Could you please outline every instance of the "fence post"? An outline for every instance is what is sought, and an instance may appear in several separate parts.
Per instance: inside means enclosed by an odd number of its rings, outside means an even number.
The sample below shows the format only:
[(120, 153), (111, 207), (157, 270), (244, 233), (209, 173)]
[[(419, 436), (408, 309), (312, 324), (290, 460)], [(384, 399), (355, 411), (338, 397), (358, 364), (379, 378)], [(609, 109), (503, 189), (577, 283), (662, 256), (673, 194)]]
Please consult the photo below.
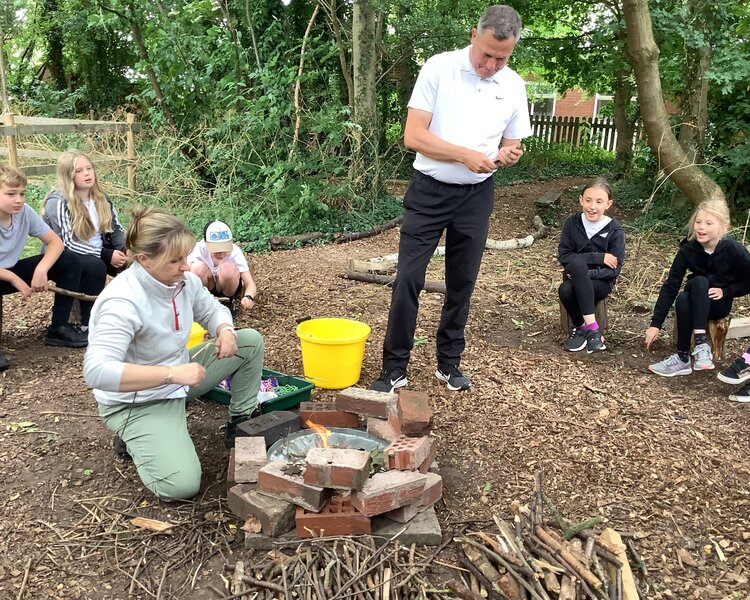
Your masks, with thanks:
[[(135, 162), (136, 158), (134, 140), (134, 135), (131, 127), (129, 127), (126, 134), (127, 144), (127, 156), (130, 162), (129, 161), (127, 169), (128, 175), (128, 187), (130, 191), (135, 191), (136, 187), (136, 166)], [(135, 122), (135, 115), (129, 112), (126, 116), (126, 122), (131, 125)]]
[[(19, 166), (16, 139), (16, 135), (6, 134), (6, 139), (8, 151), (8, 158), (10, 166), (16, 168)], [(8, 112), (3, 114), (3, 121), (5, 126), (11, 127), (15, 126), (14, 118), (12, 113)]]

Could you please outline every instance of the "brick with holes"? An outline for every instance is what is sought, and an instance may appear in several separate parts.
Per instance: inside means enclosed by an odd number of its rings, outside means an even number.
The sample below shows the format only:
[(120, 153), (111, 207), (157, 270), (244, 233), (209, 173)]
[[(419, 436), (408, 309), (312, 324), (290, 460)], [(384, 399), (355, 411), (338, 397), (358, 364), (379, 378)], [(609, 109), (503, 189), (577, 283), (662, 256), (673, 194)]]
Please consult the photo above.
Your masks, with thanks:
[(329, 500), (332, 494), (330, 489), (304, 483), (303, 475), (304, 469), (294, 464), (283, 461), (275, 461), (267, 464), (259, 470), (257, 489), (262, 493), (270, 495), (286, 500), (313, 512), (319, 512)]
[(334, 497), (326, 507), (319, 513), (312, 513), (301, 507), (296, 508), (296, 533), (298, 538), (329, 536), (371, 535), (371, 519), (360, 512), (352, 505), (350, 495), (343, 497)]
[(367, 481), (363, 489), (352, 493), (351, 499), (352, 505), (365, 515), (370, 517), (390, 511), (414, 502), (420, 498), (427, 480), (426, 476), (415, 471), (398, 471), (394, 470), (377, 473)]
[(360, 388), (350, 387), (339, 392), (337, 396), (335, 404), (337, 409), (342, 411), (349, 412), (369, 417), (375, 417), (381, 419), (386, 419), (391, 415), (397, 415), (398, 411), (397, 405), (398, 397), (395, 393), (389, 392), (382, 392)]
[(401, 435), (393, 440), (384, 450), (385, 464), (386, 469), (407, 470), (417, 470), (429, 456), (433, 440), (428, 437), (414, 438)]
[(306, 456), (306, 465), (303, 477), (305, 483), (322, 487), (344, 490), (361, 490), (369, 475), (371, 461), (370, 452), (354, 449), (328, 448), (310, 448)]
[(307, 427), (306, 423), (310, 421), (328, 428), (334, 427), (347, 428), (359, 428), (359, 415), (354, 413), (341, 411), (337, 409), (334, 403), (324, 402), (302, 402), (299, 407), (300, 413), (300, 419), (302, 427)]

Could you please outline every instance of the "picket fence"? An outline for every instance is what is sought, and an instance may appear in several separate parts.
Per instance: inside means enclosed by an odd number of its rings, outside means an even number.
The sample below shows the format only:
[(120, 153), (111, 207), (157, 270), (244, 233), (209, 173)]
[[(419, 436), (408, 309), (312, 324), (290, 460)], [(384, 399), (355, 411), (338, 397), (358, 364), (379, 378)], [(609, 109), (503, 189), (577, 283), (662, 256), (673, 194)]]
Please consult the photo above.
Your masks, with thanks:
[[(613, 118), (609, 117), (588, 118), (574, 117), (557, 117), (542, 115), (531, 115), (531, 121), (533, 136), (547, 143), (568, 143), (576, 147), (586, 144), (594, 144), (606, 150), (614, 151), (617, 143), (617, 133)], [(642, 134), (642, 128), (640, 122), (636, 127), (631, 146), (634, 150), (641, 138)]]

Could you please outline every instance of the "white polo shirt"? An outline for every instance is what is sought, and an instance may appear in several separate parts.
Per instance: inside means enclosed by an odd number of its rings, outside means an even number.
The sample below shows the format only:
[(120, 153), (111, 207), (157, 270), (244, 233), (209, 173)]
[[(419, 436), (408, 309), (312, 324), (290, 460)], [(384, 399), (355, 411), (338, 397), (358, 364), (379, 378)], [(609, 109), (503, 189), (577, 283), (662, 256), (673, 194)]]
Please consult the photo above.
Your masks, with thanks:
[[(422, 110), (432, 114), (429, 130), (443, 140), (484, 153), (489, 158), (494, 160), (502, 139), (521, 139), (532, 134), (529, 118), (525, 82), (516, 72), (506, 66), (489, 79), (483, 79), (478, 76), (470, 62), (469, 46), (463, 49), (439, 54), (427, 60), (420, 72), (408, 105), (412, 109)], [(418, 153), (412, 166), (417, 170), (445, 183), (458, 184), (473, 184), (482, 182), (492, 174), (474, 173), (459, 162), (439, 161)]]

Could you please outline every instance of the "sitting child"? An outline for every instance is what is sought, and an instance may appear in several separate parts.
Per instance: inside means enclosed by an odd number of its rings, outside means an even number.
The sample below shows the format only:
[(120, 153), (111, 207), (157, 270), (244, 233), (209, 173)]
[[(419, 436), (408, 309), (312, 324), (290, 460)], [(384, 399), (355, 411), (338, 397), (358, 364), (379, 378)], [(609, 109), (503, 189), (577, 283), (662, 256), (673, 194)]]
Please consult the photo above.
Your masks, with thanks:
[(214, 221), (207, 224), (204, 230), (203, 240), (199, 241), (192, 250), (187, 259), (191, 272), (198, 276), (205, 287), (215, 295), (221, 295), (232, 298), (244, 289), (241, 304), (246, 310), (250, 310), (254, 306), (257, 289), (242, 250), (234, 244), (231, 229), (224, 223), (220, 221)]
[(621, 270), (625, 255), (625, 234), (618, 222), (605, 214), (612, 204), (612, 193), (609, 184), (601, 177), (584, 186), (579, 201), (583, 210), (570, 216), (564, 224), (559, 244), (558, 255), (559, 262), (564, 266), (563, 281), (558, 290), (560, 301), (570, 317), (573, 327), (564, 347), (566, 351), (575, 352), (586, 348), (588, 353), (599, 352), (606, 349), (595, 315), (595, 304), (606, 297), (610, 293)]
[[(65, 250), (61, 240), (25, 202), (27, 182), (26, 176), (12, 167), (0, 166), (0, 296), (18, 292), (27, 300), (33, 293), (47, 291), (49, 277), (60, 287), (72, 291), (79, 291), (81, 268), (73, 253)], [(86, 347), (87, 335), (68, 323), (73, 301), (72, 297), (55, 294), (52, 310), (52, 321), (44, 336), (44, 343), (48, 345), (72, 347)], [(29, 236), (39, 238), (47, 248), (43, 254), (20, 259)], [(0, 354), (0, 370), (7, 369), (11, 363)]]
[[(688, 224), (688, 238), (681, 241), (667, 278), (661, 288), (654, 310), (650, 326), (646, 331), (645, 342), (648, 349), (658, 336), (671, 306), (675, 304), (677, 323), (677, 353), (649, 366), (650, 372), (667, 377), (691, 374), (693, 370), (707, 370), (714, 369), (712, 350), (706, 333), (708, 321), (726, 317), (731, 310), (733, 299), (750, 293), (750, 254), (744, 246), (738, 242), (724, 237), (729, 228), (730, 218), (728, 207), (724, 201), (706, 201), (701, 203), (691, 217)], [(693, 335), (695, 339), (694, 359), (691, 363), (690, 346)], [(688, 270), (687, 281), (681, 293), (680, 289)]]

